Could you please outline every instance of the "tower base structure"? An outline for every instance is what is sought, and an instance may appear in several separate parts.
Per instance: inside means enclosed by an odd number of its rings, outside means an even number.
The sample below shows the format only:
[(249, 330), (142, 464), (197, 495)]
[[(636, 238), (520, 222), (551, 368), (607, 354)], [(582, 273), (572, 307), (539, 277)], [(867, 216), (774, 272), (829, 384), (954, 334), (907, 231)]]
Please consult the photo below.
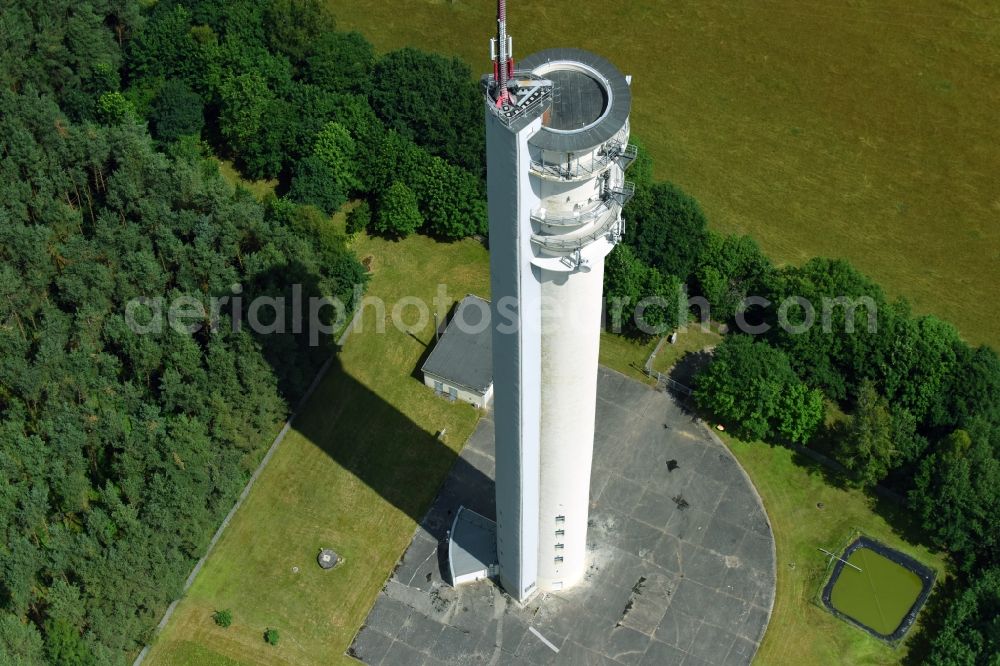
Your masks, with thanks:
[[(605, 368), (598, 368), (598, 421), (595, 433), (587, 574), (579, 584), (517, 602), (499, 585), (487, 582), (457, 585), (452, 573), (476, 578), (489, 573), (488, 520), (494, 516), (494, 429), (491, 415), (485, 415), (468, 441), (355, 639), (348, 654), (372, 665), (409, 666), (416, 664), (532, 664), (631, 663), (672, 664), (692, 660), (724, 666), (749, 666), (763, 635), (774, 597), (775, 573), (774, 543), (765, 511), (753, 487), (730, 452), (705, 424), (693, 419), (670, 395)], [(685, 497), (684, 508), (669, 497)], [(668, 454), (678, 466), (664, 464)], [(441, 547), (448, 535), (449, 553)]]

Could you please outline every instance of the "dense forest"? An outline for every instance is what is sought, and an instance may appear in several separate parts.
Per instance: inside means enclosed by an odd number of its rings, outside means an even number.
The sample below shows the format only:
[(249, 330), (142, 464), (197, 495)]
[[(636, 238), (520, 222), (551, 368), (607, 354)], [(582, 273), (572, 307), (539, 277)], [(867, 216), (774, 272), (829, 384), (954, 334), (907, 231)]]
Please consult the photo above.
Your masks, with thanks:
[[(302, 296), (337, 296), (348, 305), (366, 274), (327, 216), (351, 197), (369, 200), (351, 220), (399, 236), (418, 230), (446, 239), (484, 231), (480, 100), (468, 69), (450, 60), (406, 50), (379, 59), (359, 35), (340, 32), (318, 2), (269, 2), (121, 3), (19, 2), (0, 13), (0, 148), (3, 196), (0, 205), (0, 341), (0, 533), (0, 663), (126, 664), (143, 645), (242, 487), (274, 432), (331, 350), (331, 344), (310, 346), (305, 334), (258, 336), (232, 323), (248, 313), (223, 310), (220, 320), (204, 321), (192, 335), (169, 326), (145, 335), (136, 335), (126, 323), (126, 306), (133, 298), (192, 296), (209, 308), (212, 297), (288, 296), (292, 284), (302, 285)], [(231, 158), (249, 178), (279, 178), (278, 194), (262, 202), (221, 178), (215, 155)], [(456, 93), (446, 106), (429, 107), (401, 78), (452, 81)], [(151, 304), (138, 318), (154, 315)]]
[[(445, 241), (486, 232), (481, 102), (469, 68), (456, 60), (404, 48), (378, 57), (362, 36), (340, 30), (318, 0), (135, 2), (18, 1), (0, 13), (0, 136), (3, 197), (0, 201), (0, 443), (0, 663), (121, 664), (143, 646), (276, 430), (332, 347), (310, 346), (304, 334), (256, 336), (225, 315), (189, 334), (172, 329), (136, 336), (125, 322), (126, 304), (134, 298), (193, 296), (204, 304), (219, 296), (285, 295), (295, 283), (308, 295), (338, 296), (348, 305), (366, 274), (328, 217), (349, 199), (361, 200), (348, 217), (348, 228), (399, 237), (419, 231)], [(629, 171), (638, 188), (626, 211), (628, 238), (608, 259), (607, 294), (632, 305), (653, 294), (672, 300), (679, 289), (706, 300), (715, 318), (733, 324), (747, 295), (763, 295), (772, 305), (752, 308), (745, 317), (771, 329), (760, 336), (729, 335), (696, 383), (698, 405), (745, 436), (794, 446), (809, 442), (822, 429), (824, 403), (835, 402), (853, 417), (831, 451), (860, 487), (885, 484), (904, 494), (927, 537), (952, 554), (959, 576), (931, 640), (930, 664), (996, 664), (1000, 631), (1000, 361), (989, 347), (970, 348), (946, 322), (913, 313), (843, 261), (815, 259), (802, 266), (774, 266), (750, 238), (714, 234), (695, 200), (670, 183), (656, 182), (646, 153)], [(788, 296), (869, 298), (877, 304), (877, 329), (843, 334), (845, 311), (834, 310), (833, 331), (791, 335), (777, 325), (779, 303)], [(277, 193), (260, 200), (221, 178), (216, 157), (231, 159), (247, 178), (277, 178)], [(650, 313), (654, 325), (677, 326), (684, 315), (664, 308)], [(426, 95), (425, 80), (449, 94)], [(645, 335), (627, 321), (625, 335)]]

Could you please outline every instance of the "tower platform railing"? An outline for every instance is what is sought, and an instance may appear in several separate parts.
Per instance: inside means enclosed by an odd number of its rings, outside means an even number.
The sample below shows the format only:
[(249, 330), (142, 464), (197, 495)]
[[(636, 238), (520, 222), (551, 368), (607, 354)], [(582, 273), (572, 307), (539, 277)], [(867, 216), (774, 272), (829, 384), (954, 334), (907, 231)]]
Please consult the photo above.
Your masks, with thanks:
[(610, 189), (608, 194), (609, 198), (617, 202), (623, 207), (633, 198), (636, 188), (634, 182), (628, 181), (623, 181), (622, 183)]
[(624, 145), (616, 141), (608, 143), (604, 150), (589, 159), (575, 159), (568, 162), (550, 163), (532, 160), (530, 166), (532, 173), (546, 179), (571, 182), (589, 179), (598, 175), (614, 162), (618, 162), (624, 171), (637, 158), (637, 147), (633, 144)]
[(614, 243), (619, 241), (623, 228), (623, 221), (620, 215), (611, 215), (605, 221), (591, 232), (582, 235), (568, 236), (564, 234), (555, 235), (533, 234), (530, 241), (544, 249), (556, 252), (571, 252), (582, 248), (594, 242), (603, 237)]
[(531, 211), (531, 220), (538, 224), (562, 227), (577, 227), (593, 222), (611, 212), (615, 212), (621, 207), (614, 199), (603, 199), (595, 206), (582, 211), (562, 212), (552, 212), (542, 208)]
[(514, 81), (518, 82), (519, 86), (512, 98), (512, 104), (501, 107), (496, 106), (494, 93), (498, 84), (491, 74), (483, 76), (480, 83), (480, 87), (486, 98), (489, 107), (499, 120), (507, 126), (512, 127), (517, 121), (528, 116), (535, 117), (544, 111), (541, 107), (548, 104), (552, 94), (552, 87), (551, 82), (530, 72), (522, 71), (515, 71)]
[(625, 181), (618, 185), (608, 190), (603, 198), (596, 206), (581, 211), (555, 212), (542, 208), (533, 210), (530, 214), (532, 222), (540, 225), (574, 227), (582, 226), (595, 221), (609, 213), (618, 213), (634, 195), (636, 185), (629, 181)]

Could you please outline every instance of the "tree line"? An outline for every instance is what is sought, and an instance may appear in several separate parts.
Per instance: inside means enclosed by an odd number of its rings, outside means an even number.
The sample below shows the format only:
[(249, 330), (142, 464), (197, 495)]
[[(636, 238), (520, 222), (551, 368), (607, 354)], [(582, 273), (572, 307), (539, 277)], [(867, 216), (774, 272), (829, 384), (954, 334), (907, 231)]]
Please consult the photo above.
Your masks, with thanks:
[[(967, 345), (952, 325), (932, 315), (915, 315), (904, 299), (889, 299), (879, 285), (843, 260), (815, 258), (799, 266), (774, 266), (750, 237), (713, 233), (696, 201), (673, 184), (653, 180), (650, 159), (642, 150), (630, 174), (637, 184), (636, 197), (625, 207), (626, 239), (609, 256), (605, 278), (606, 293), (634, 305), (642, 297), (663, 296), (673, 305), (679, 290), (699, 303), (689, 313), (666, 307), (648, 323), (682, 326), (707, 304), (713, 318), (728, 324), (734, 332), (749, 326), (761, 333), (726, 335), (706, 368), (695, 377), (694, 398), (698, 407), (744, 439), (804, 445), (823, 431), (827, 404), (834, 404), (850, 415), (847, 424), (826, 437), (830, 454), (847, 468), (851, 482), (866, 489), (881, 483), (903, 495), (917, 523), (931, 541), (949, 553), (959, 573), (958, 589), (927, 656), (928, 664), (995, 664), (1000, 647), (1000, 488), (1000, 359), (992, 347)], [(781, 304), (805, 298), (817, 311)], [(626, 335), (645, 336), (633, 323)], [(841, 305), (819, 311), (821, 302)], [(747, 307), (748, 296), (760, 297)]]
[(241, 171), (252, 178), (280, 178), (290, 199), (332, 214), (349, 198), (367, 200), (373, 209), (372, 230), (399, 238), (418, 230), (445, 240), (486, 232), (481, 100), (468, 67), (459, 61), (406, 48), (376, 58), (373, 47), (358, 33), (336, 31), (333, 18), (322, 3), (309, 0), (227, 3), (199, 0), (156, 3), (125, 48), (126, 89), (112, 93), (148, 119), (153, 136), (163, 142), (199, 132), (224, 155), (233, 158)]

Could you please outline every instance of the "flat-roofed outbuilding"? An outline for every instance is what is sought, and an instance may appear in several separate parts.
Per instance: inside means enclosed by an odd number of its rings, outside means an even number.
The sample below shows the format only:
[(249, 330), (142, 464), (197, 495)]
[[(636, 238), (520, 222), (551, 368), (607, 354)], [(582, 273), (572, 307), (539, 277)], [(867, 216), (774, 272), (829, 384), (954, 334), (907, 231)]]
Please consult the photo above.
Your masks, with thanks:
[(421, 369), (425, 384), (438, 394), (453, 400), (460, 400), (485, 409), (489, 404), (493, 394), (492, 347), (492, 334), (490, 324), (490, 302), (475, 295), (467, 295), (460, 302), (450, 322)]

